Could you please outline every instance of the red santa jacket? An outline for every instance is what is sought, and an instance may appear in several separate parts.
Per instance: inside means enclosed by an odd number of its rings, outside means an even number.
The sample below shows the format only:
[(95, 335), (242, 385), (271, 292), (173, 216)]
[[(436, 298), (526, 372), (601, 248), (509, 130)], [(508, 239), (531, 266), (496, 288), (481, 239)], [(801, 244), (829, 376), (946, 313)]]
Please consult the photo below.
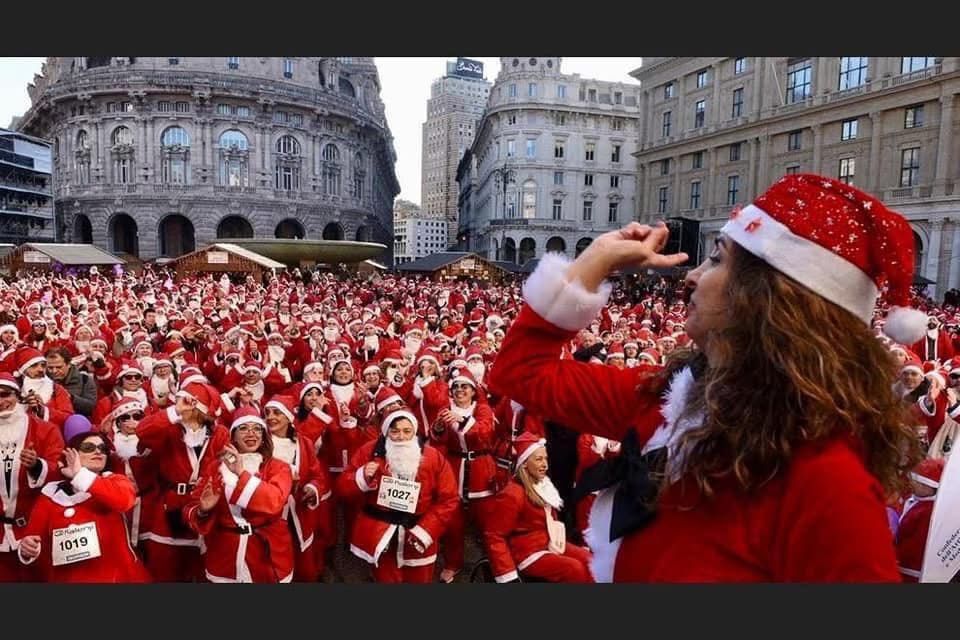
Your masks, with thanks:
[(938, 331), (937, 338), (931, 339), (925, 335), (922, 339), (911, 346), (910, 350), (919, 356), (923, 361), (932, 360), (937, 360), (941, 363), (944, 363), (954, 356), (954, 350), (952, 340), (948, 333), (942, 329)]
[(546, 429), (542, 421), (537, 417), (531, 414), (520, 404), (508, 397), (503, 397), (497, 404), (494, 411), (495, 419), (495, 441), (494, 452), (498, 469), (498, 475), (501, 479), (499, 486), (505, 486), (513, 472), (512, 466), (516, 459), (516, 452), (514, 447), (515, 439), (525, 431), (546, 438)]
[(64, 387), (57, 382), (53, 382), (53, 390), (50, 398), (37, 408), (39, 409), (37, 416), (42, 420), (55, 424), (58, 428), (62, 429), (67, 418), (74, 414), (74, 410), (72, 400), (70, 395)]
[(925, 497), (910, 496), (904, 505), (897, 534), (896, 547), (897, 560), (904, 582), (918, 582), (921, 574), (930, 522), (936, 496)]
[[(223, 465), (208, 468), (183, 511), (183, 517), (197, 534), (202, 535), (206, 548), (204, 559), (207, 579), (212, 582), (247, 582), (268, 583), (291, 582), (294, 562), (293, 543), (288, 526), (282, 516), (293, 484), (290, 465), (272, 457), (262, 463), (258, 472), (254, 475), (245, 470), (238, 475), (232, 473)], [(212, 512), (205, 517), (200, 517), (198, 500), (206, 482), (222, 485), (222, 495)]]
[(954, 419), (960, 418), (960, 401), (952, 406), (948, 406), (949, 400), (946, 391), (942, 390), (935, 400), (932, 412), (926, 403), (926, 396), (922, 396), (918, 399), (917, 404), (922, 415), (927, 428), (926, 437), (928, 443), (932, 443), (936, 437), (941, 427), (944, 425), (947, 415)]
[[(99, 475), (84, 468), (70, 481), (52, 482), (43, 487), (42, 494), (34, 506), (25, 535), (38, 535), (41, 539), (41, 554), (45, 557), (44, 564), (50, 567), (50, 583), (138, 583), (149, 582), (149, 576), (129, 542), (123, 514), (133, 506), (136, 493), (132, 484), (125, 476), (106, 471)], [(53, 547), (59, 541), (53, 537), (56, 530), (93, 522), (100, 551), (99, 556), (68, 564), (52, 567)], [(63, 487), (69, 483), (74, 493), (66, 493)], [(21, 561), (29, 564), (37, 558), (26, 561), (20, 556)]]
[[(60, 475), (57, 463), (63, 451), (64, 443), (60, 429), (54, 424), (43, 421), (32, 415), (27, 415), (20, 405), (13, 415), (7, 419), (7, 427), (2, 431), (15, 439), (0, 443), (0, 502), (3, 520), (3, 536), (0, 542), (0, 552), (9, 552), (15, 549), (18, 540), (22, 538), (32, 509), (44, 485), (49, 481), (59, 480)], [(20, 462), (20, 455), (24, 448), (31, 447), (36, 450), (41, 469), (35, 479)]]
[[(311, 439), (298, 433), (295, 440), (274, 437), (274, 458), (285, 462), (290, 466), (293, 484), (283, 512), (283, 518), (290, 523), (295, 545), (300, 551), (305, 551), (311, 546), (314, 540), (315, 517), (313, 512), (321, 503), (331, 497), (332, 489), (327, 469), (319, 462)], [(309, 507), (305, 499), (311, 495), (315, 496), (316, 503)]]
[(128, 436), (121, 435), (114, 424), (110, 429), (102, 432), (113, 444), (116, 453), (111, 458), (112, 472), (126, 476), (133, 485), (136, 492), (136, 499), (133, 506), (125, 515), (131, 544), (135, 546), (139, 544), (140, 533), (147, 530), (143, 501), (144, 497), (156, 492), (158, 488), (158, 471), (156, 467), (156, 458), (151, 455), (151, 450), (147, 449), (141, 452), (137, 449), (139, 439), (136, 435)]
[[(590, 528), (595, 529), (594, 574), (597, 581), (698, 581), (900, 581), (894, 548), (886, 518), (882, 489), (857, 452), (857, 443), (840, 434), (815, 445), (799, 444), (789, 465), (747, 499), (733, 479), (718, 482), (709, 501), (699, 499), (699, 492), (683, 476), (665, 488), (658, 501), (658, 517), (601, 550), (597, 549), (609, 535), (613, 493), (601, 493), (594, 506)], [(622, 369), (557, 358), (562, 346), (576, 331), (563, 329), (555, 323), (574, 328), (588, 323), (594, 308), (561, 278), (551, 279), (543, 272), (530, 277), (524, 289), (529, 300), (507, 335), (490, 382), (494, 392), (507, 393), (546, 420), (556, 420), (576, 430), (621, 441), (634, 428), (639, 444), (644, 447), (664, 422), (661, 385), (652, 380), (650, 367)], [(685, 392), (671, 393), (673, 415), (681, 414)], [(554, 323), (540, 315), (528, 304), (531, 299)], [(597, 561), (607, 555), (612, 561)]]
[(419, 376), (412, 379), (407, 395), (403, 397), (407, 405), (411, 407), (419, 421), (420, 429), (419, 435), (428, 436), (430, 427), (435, 422), (440, 411), (449, 407), (450, 400), (449, 387), (446, 381), (437, 376), (426, 379)]
[[(335, 473), (342, 472), (356, 451), (363, 445), (376, 438), (376, 432), (368, 428), (362, 428), (361, 422), (368, 422), (374, 408), (373, 403), (364, 398), (355, 385), (352, 385), (354, 390), (347, 405), (348, 413), (343, 415), (339, 402), (330, 386), (323, 392), (330, 402), (324, 410), (332, 419), (325, 429), (326, 436), (322, 446), (323, 458), (327, 463), (329, 471)], [(355, 420), (357, 426), (349, 426)]]
[[(385, 458), (385, 441), (382, 437), (375, 441), (367, 443), (354, 454), (345, 470), (336, 481), (335, 489), (339, 498), (364, 506), (358, 511), (350, 537), (351, 552), (355, 555), (377, 566), (381, 555), (393, 539), (397, 537), (397, 563), (398, 567), (433, 565), (437, 556), (437, 541), (445, 531), (458, 505), (457, 492), (454, 476), (443, 454), (428, 444), (422, 446), (422, 455), (415, 479), (420, 485), (420, 492), (414, 515), (379, 506), (377, 502), (381, 478), (391, 473)], [(366, 482), (363, 471), (366, 464), (372, 461), (378, 462), (378, 469), (370, 484)], [(426, 549), (420, 553), (406, 543), (406, 537), (415, 536)]]
[(185, 442), (186, 432), (173, 406), (169, 408), (146, 417), (137, 427), (138, 451), (143, 452), (150, 449), (157, 471), (157, 490), (143, 497), (143, 512), (141, 540), (151, 540), (158, 543), (179, 546), (199, 546), (199, 540), (181, 519), (180, 512), (189, 500), (191, 492), (200, 478), (208, 468), (215, 468), (221, 451), (229, 441), (227, 429), (218, 424), (208, 428), (198, 437), (199, 447), (190, 446)]
[[(493, 413), (489, 406), (476, 401), (469, 410), (469, 415), (464, 416), (459, 426), (454, 428), (445, 425), (441, 432), (431, 428), (431, 437), (446, 454), (457, 481), (458, 493), (464, 501), (493, 495), (496, 489), (496, 465), (493, 453), (496, 436)], [(447, 408), (456, 414), (457, 410), (452, 400), (448, 400)]]
[(496, 581), (500, 583), (518, 579), (518, 573), (549, 552), (550, 539), (547, 526), (547, 509), (555, 520), (558, 512), (551, 506), (538, 506), (529, 499), (521, 483), (515, 479), (494, 497), (483, 538), (490, 557), (490, 562)]

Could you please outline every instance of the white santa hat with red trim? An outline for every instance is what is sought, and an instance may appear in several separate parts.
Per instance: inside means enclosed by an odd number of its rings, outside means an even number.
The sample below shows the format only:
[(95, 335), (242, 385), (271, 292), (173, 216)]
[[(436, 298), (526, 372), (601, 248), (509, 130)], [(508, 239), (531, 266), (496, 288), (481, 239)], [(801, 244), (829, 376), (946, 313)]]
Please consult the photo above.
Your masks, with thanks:
[(884, 326), (885, 333), (899, 343), (911, 344), (922, 338), (926, 329), (926, 314), (909, 308), (914, 271), (914, 242), (912, 229), (902, 216), (890, 210), (879, 200), (838, 180), (810, 174), (796, 174), (783, 177), (747, 207), (735, 210), (721, 231), (743, 248), (827, 300), (847, 310), (869, 325), (882, 287), (887, 286), (887, 299), (893, 307)]

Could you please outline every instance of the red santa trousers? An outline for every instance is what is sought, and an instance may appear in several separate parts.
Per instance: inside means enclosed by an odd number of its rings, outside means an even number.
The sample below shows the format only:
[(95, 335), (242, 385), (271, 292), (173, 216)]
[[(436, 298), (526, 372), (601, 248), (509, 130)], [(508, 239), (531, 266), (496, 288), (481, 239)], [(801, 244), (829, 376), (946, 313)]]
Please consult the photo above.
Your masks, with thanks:
[(395, 537), (388, 547), (379, 557), (379, 565), (372, 567), (373, 579), (378, 583), (392, 583), (425, 584), (433, 582), (435, 563), (424, 566), (405, 566), (401, 568), (397, 566), (397, 542)]
[(315, 534), (314, 541), (305, 551), (300, 549), (299, 541), (292, 520), (292, 515), (288, 523), (293, 543), (294, 557), (294, 567), (293, 582), (316, 582), (320, 574), (317, 567), (317, 555), (315, 547), (317, 544), (316, 532)]
[(444, 568), (459, 572), (463, 568), (465, 561), (465, 540), (468, 508), (470, 518), (478, 533), (482, 533), (485, 529), (494, 501), (489, 497), (471, 499), (466, 509), (461, 502), (461, 507), (454, 512), (445, 532), (440, 539), (440, 544), (443, 550), (444, 562)]
[(595, 583), (589, 568), (591, 555), (585, 548), (567, 543), (563, 555), (549, 553), (542, 556), (521, 572), (523, 576), (536, 578), (550, 582), (561, 583)]
[(203, 559), (198, 547), (192, 546), (178, 546), (159, 543), (152, 540), (142, 541), (145, 564), (154, 582), (187, 582), (206, 581), (205, 576)]
[(0, 552), (0, 583), (29, 582), (48, 582), (48, 575), (49, 562), (45, 562), (46, 557), (50, 555), (48, 550), (45, 554), (42, 550), (39, 558), (29, 565), (25, 565), (20, 562), (17, 551), (5, 552)]

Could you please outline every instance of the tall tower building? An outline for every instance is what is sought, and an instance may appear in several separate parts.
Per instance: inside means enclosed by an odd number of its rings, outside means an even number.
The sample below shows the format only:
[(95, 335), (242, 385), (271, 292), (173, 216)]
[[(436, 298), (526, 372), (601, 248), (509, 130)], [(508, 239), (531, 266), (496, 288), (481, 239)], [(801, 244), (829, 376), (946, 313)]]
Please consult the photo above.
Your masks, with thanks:
[(456, 62), (448, 62), (446, 75), (436, 80), (431, 86), (431, 97), (427, 103), (427, 120), (423, 125), (421, 202), (424, 215), (448, 220), (447, 246), (456, 244), (458, 213), (458, 189), (456, 181), (457, 166), (465, 150), (469, 149), (473, 141), (477, 123), (483, 115), (491, 85), (483, 77), (483, 63), (459, 57)]

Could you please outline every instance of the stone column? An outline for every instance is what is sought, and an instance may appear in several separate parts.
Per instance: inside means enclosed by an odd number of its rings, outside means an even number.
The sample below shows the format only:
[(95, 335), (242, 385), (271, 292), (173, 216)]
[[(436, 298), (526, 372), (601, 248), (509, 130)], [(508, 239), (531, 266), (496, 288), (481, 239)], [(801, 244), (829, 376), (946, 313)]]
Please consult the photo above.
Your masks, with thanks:
[(753, 81), (752, 90), (752, 105), (751, 112), (754, 117), (759, 117), (762, 106), (762, 94), (764, 86), (765, 62), (765, 57), (754, 57), (754, 68), (752, 71)]
[(816, 60), (816, 75), (813, 79), (813, 83), (814, 91), (810, 94), (813, 96), (821, 95), (829, 92), (834, 88), (826, 76), (829, 58), (825, 57), (818, 57)]
[(759, 192), (758, 181), (759, 159), (759, 140), (755, 137), (749, 140), (748, 181), (746, 188), (747, 197), (751, 202)]
[(712, 147), (707, 151), (708, 177), (706, 188), (706, 193), (704, 194), (705, 202), (705, 208), (714, 207), (718, 206), (720, 203), (717, 196), (718, 191), (717, 182), (717, 151), (716, 147)]
[(758, 180), (757, 193), (764, 192), (769, 185), (771, 180), (769, 174), (770, 150), (770, 138), (769, 134), (765, 133), (760, 136), (760, 150), (758, 174)]
[(869, 115), (871, 122), (871, 139), (869, 169), (869, 175), (867, 189), (870, 193), (875, 193), (880, 196), (877, 192), (879, 186), (880, 168), (880, 151), (882, 132), (882, 112), (871, 112)]
[(681, 155), (675, 155), (671, 160), (673, 167), (674, 174), (673, 189), (673, 208), (674, 214), (678, 214), (681, 208), (681, 197), (680, 182), (681, 174), (680, 161)]
[(102, 169), (105, 162), (103, 157), (105, 154), (103, 151), (104, 146), (103, 141), (103, 128), (99, 120), (94, 123), (95, 130), (94, 139), (94, 166), (91, 171), (92, 173), (99, 168)]
[(936, 279), (938, 295), (942, 296), (949, 287), (949, 283), (954, 270), (953, 266), (956, 261), (955, 244), (955, 240), (957, 235), (955, 221), (950, 218), (944, 218), (942, 223), (945, 223), (941, 241), (941, 252), (942, 254)]
[(640, 201), (640, 212), (641, 216), (647, 215), (652, 211), (651, 202), (652, 197), (650, 191), (650, 183), (652, 164), (648, 162), (640, 164), (640, 168), (642, 175), (642, 189), (641, 196), (638, 200)]
[(711, 73), (713, 85), (713, 93), (711, 109), (710, 111), (711, 115), (710, 122), (716, 127), (724, 120), (720, 108), (720, 87), (721, 65), (718, 63), (711, 66)]
[(676, 116), (672, 121), (671, 132), (674, 137), (680, 137), (687, 130), (685, 108), (685, 76), (677, 78), (677, 94), (678, 98), (676, 112)]
[(952, 219), (954, 230), (952, 244), (951, 260), (947, 285), (947, 289), (955, 288), (960, 286), (960, 233), (956, 228), (958, 223), (956, 219)]
[(814, 173), (822, 175), (822, 126), (818, 123), (811, 126), (814, 136), (813, 163), (813, 169)]
[[(931, 280), (937, 280), (940, 260), (941, 242), (941, 238), (944, 219), (935, 219), (930, 221), (930, 239), (925, 264), (923, 270), (923, 275)], [(941, 293), (942, 285), (939, 281), (936, 286), (938, 293)]]
[(945, 182), (951, 178), (949, 169), (950, 153), (952, 142), (954, 95), (949, 93), (940, 98), (941, 107), (939, 135), (938, 139), (935, 181), (935, 189), (938, 194), (944, 195)]

